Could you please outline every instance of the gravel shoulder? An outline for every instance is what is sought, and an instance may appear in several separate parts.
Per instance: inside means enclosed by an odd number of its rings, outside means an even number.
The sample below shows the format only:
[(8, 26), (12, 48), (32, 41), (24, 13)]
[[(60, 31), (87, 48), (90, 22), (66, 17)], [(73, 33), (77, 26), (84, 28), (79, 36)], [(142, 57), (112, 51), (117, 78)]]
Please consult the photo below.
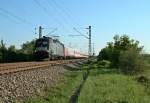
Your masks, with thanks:
[(45, 94), (41, 92), (44, 91), (42, 90), (48, 86), (49, 87), (55, 85), (58, 81), (62, 79), (64, 73), (70, 70), (68, 69), (73, 67), (74, 66), (73, 70), (77, 66), (73, 64), (71, 64), (73, 66), (71, 66), (66, 64), (66, 65), (53, 66), (45, 68), (33, 69), (34, 70), (23, 71), (15, 73), (6, 74), (0, 75), (0, 103), (12, 103), (21, 101), (29, 97), (34, 96), (40, 96)]

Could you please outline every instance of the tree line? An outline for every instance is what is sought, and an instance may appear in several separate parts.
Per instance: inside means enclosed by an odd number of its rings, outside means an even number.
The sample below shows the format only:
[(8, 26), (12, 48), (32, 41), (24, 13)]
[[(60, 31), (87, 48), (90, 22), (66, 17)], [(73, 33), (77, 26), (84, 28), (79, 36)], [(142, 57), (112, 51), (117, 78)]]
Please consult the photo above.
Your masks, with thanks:
[(12, 45), (8, 47), (6, 47), (6, 45), (3, 40), (1, 40), (0, 45), (0, 63), (4, 63), (15, 62), (27, 61), (31, 61), (35, 59), (34, 57), (34, 53), (35, 45), (34, 47), (35, 43), (35, 40), (30, 41), (26, 41), (28, 42), (22, 44), (21, 47), (21, 49), (18, 49), (14, 46), (16, 45)]
[(126, 35), (118, 36), (120, 35), (115, 35), (112, 42), (108, 42), (105, 48), (101, 49), (98, 56), (98, 61), (100, 64), (109, 65), (109, 67), (113, 68), (117, 68), (124, 73), (129, 74), (133, 74), (141, 72), (145, 69), (146, 65), (149, 65), (146, 63), (150, 63), (150, 56), (147, 54), (143, 54), (143, 46), (140, 46), (139, 41), (132, 39), (128, 38), (130, 37)]

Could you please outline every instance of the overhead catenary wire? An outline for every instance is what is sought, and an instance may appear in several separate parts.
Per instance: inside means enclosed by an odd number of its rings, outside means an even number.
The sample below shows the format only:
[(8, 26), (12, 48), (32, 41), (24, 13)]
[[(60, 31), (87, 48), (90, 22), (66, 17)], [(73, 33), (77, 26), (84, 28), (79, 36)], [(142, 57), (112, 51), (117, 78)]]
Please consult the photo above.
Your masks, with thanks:
[[(64, 14), (65, 14), (65, 15), (68, 19), (73, 25), (72, 26), (74, 27), (72, 27), (74, 31), (78, 32), (80, 35), (76, 35), (72, 34), (74, 35), (68, 35), (71, 36), (83, 36), (88, 39), (88, 36), (84, 35), (84, 34), (77, 30), (77, 28), (81, 28), (78, 22), (76, 22), (76, 17), (78, 16), (75, 16), (75, 19), (72, 13), (69, 8), (66, 7), (68, 6), (64, 6), (64, 2), (62, 0), (56, 1), (58, 0), (52, 0), (51, 3), (52, 1), (54, 5), (55, 4), (56, 7)], [(51, 0), (47, 0), (49, 1)], [(82, 27), (82, 29), (83, 29), (83, 28)], [(84, 27), (84, 29), (85, 29), (85, 28)]]
[(34, 25), (30, 22), (21, 17), (20, 17), (9, 11), (5, 9), (0, 7), (0, 11), (10, 16), (19, 21), (28, 25), (32, 26)]
[[(66, 23), (64, 24), (64, 21), (62, 21), (61, 22), (57, 19), (59, 17), (60, 20), (61, 16), (57, 16), (57, 18), (55, 18), (55, 15), (53, 13), (51, 13), (49, 9), (50, 9), (47, 3), (47, 2), (44, 2), (44, 3), (37, 0), (34, 0), (34, 1), (36, 5), (39, 6), (39, 8), (41, 8), (41, 10), (43, 10), (45, 14), (46, 13), (46, 15), (48, 15), (49, 17), (50, 18), (53, 19), (54, 22), (59, 24), (59, 27), (57, 26), (57, 28), (59, 28), (60, 31), (59, 30), (60, 34), (63, 34), (63, 36), (61, 38), (68, 38), (66, 36), (68, 36), (68, 35), (64, 35), (64, 30), (66, 33), (72, 32), (70, 31), (71, 29), (68, 29), (68, 25), (66, 25)], [(62, 40), (64, 43), (67, 43), (69, 41), (65, 39), (62, 39)], [(45, 9), (42, 8), (44, 7)], [(37, 1), (37, 2), (36, 2)], [(43, 4), (42, 3), (43, 3)], [(44, 4), (45, 3), (45, 4)], [(56, 11), (55, 11), (56, 12)], [(63, 23), (62, 23), (63, 22)], [(64, 41), (63, 40), (64, 40)]]
[(47, 6), (43, 6), (38, 0), (33, 0), (46, 14), (51, 17), (54, 21), (58, 23), (59, 26), (63, 27), (63, 29), (67, 31), (68, 33), (68, 31), (65, 27), (58, 19), (53, 16), (53, 14), (51, 14), (47, 8), (45, 7)]
[[(60, 10), (59, 9), (54, 3), (53, 1), (49, 2), (51, 1), (47, 0), (47, 3), (48, 7), (52, 7), (59, 16), (59, 17), (62, 17), (59, 19), (63, 19), (62, 20), (65, 24), (70, 25), (67, 18), (64, 16), (62, 11)], [(60, 15), (61, 15), (62, 16), (60, 16)]]
[[(47, 15), (52, 17), (52, 16), (45, 6), (44, 6), (37, 0), (33, 0), (37, 6), (43, 10), (46, 14)], [(61, 23), (59, 23), (56, 18), (53, 17), (53, 20), (57, 21), (58, 24), (61, 25)]]
[(46, 35), (50, 35), (59, 29), (55, 28)]
[[(61, 17), (60, 20), (61, 18), (67, 27), (69, 26), (69, 29), (71, 26), (71, 29), (68, 30), (72, 30), (72, 29), (75, 25), (75, 23), (73, 19), (72, 19), (70, 14), (68, 13), (67, 12), (63, 7), (64, 6), (59, 5), (59, 3), (58, 3), (54, 0), (52, 0), (50, 3), (50, 0), (47, 0), (48, 5), (47, 3), (47, 5), (50, 7), (54, 7), (52, 8), (55, 9), (55, 13), (56, 12), (60, 15), (61, 15)], [(76, 25), (76, 26), (80, 27), (77, 25)], [(60, 17), (60, 16), (59, 16), (59, 17)]]
[[(59, 2), (60, 0), (58, 2), (56, 0), (47, 0), (49, 2), (49, 4), (51, 4), (51, 7), (54, 7), (55, 10), (57, 10), (61, 16), (62, 13), (64, 16), (62, 16), (63, 21), (66, 22), (66, 24), (68, 24), (70, 28), (71, 27), (71, 29), (70, 30), (72, 30), (72, 28), (74, 28), (74, 27), (80, 27), (80, 25), (78, 25), (78, 23), (75, 21), (75, 19), (73, 18), (74, 16), (72, 16), (72, 14), (69, 12), (70, 10), (68, 8), (66, 8), (66, 6), (64, 7), (64, 5), (62, 5), (63, 3), (61, 3)], [(65, 20), (66, 17), (66, 20)], [(71, 35), (68, 35), (71, 36)], [(68, 20), (66, 21), (66, 20)], [(64, 18), (64, 19), (63, 18)], [(68, 23), (69, 23), (69, 24)]]
[(13, 19), (8, 15), (3, 13), (4, 12), (0, 12), (0, 15), (3, 17), (16, 24), (20, 24), (18, 22)]
[[(71, 14), (70, 9), (69, 11), (69, 7), (68, 9), (65, 5), (65, 7), (60, 5), (57, 1), (56, 3), (56, 0), (52, 0), (53, 3), (64, 13), (73, 24), (79, 27), (79, 23), (77, 23)], [(60, 2), (61, 0), (58, 1)]]
[(83, 36), (88, 39), (90, 38), (79, 31), (75, 28), (73, 28), (76, 32), (80, 34), (81, 35), (76, 35), (79, 36)]

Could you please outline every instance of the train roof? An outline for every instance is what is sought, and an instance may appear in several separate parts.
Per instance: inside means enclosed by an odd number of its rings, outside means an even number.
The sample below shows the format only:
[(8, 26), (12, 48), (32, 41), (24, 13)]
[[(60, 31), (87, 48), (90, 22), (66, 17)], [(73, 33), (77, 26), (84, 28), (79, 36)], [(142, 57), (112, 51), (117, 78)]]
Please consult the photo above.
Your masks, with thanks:
[(50, 39), (56, 42), (58, 42), (63, 45), (65, 45), (57, 39), (55, 39), (51, 37), (42, 36), (44, 37), (37, 39), (38, 40), (42, 39), (40, 40), (46, 39)]

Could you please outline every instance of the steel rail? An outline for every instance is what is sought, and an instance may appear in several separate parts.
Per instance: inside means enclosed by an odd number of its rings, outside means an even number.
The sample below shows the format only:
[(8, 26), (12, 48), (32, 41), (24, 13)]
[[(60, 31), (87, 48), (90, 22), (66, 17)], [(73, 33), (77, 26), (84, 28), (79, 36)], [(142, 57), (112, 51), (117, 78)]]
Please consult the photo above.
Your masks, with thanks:
[(13, 64), (13, 63), (6, 65), (8, 64), (4, 64), (0, 66), (0, 75), (5, 74), (13, 73), (23, 71), (30, 70), (34, 69), (47, 67), (52, 66), (63, 64), (72, 63), (74, 63), (78, 61), (77, 59), (73, 60), (61, 60), (53, 61), (39, 62), (30, 62), (16, 63)]

